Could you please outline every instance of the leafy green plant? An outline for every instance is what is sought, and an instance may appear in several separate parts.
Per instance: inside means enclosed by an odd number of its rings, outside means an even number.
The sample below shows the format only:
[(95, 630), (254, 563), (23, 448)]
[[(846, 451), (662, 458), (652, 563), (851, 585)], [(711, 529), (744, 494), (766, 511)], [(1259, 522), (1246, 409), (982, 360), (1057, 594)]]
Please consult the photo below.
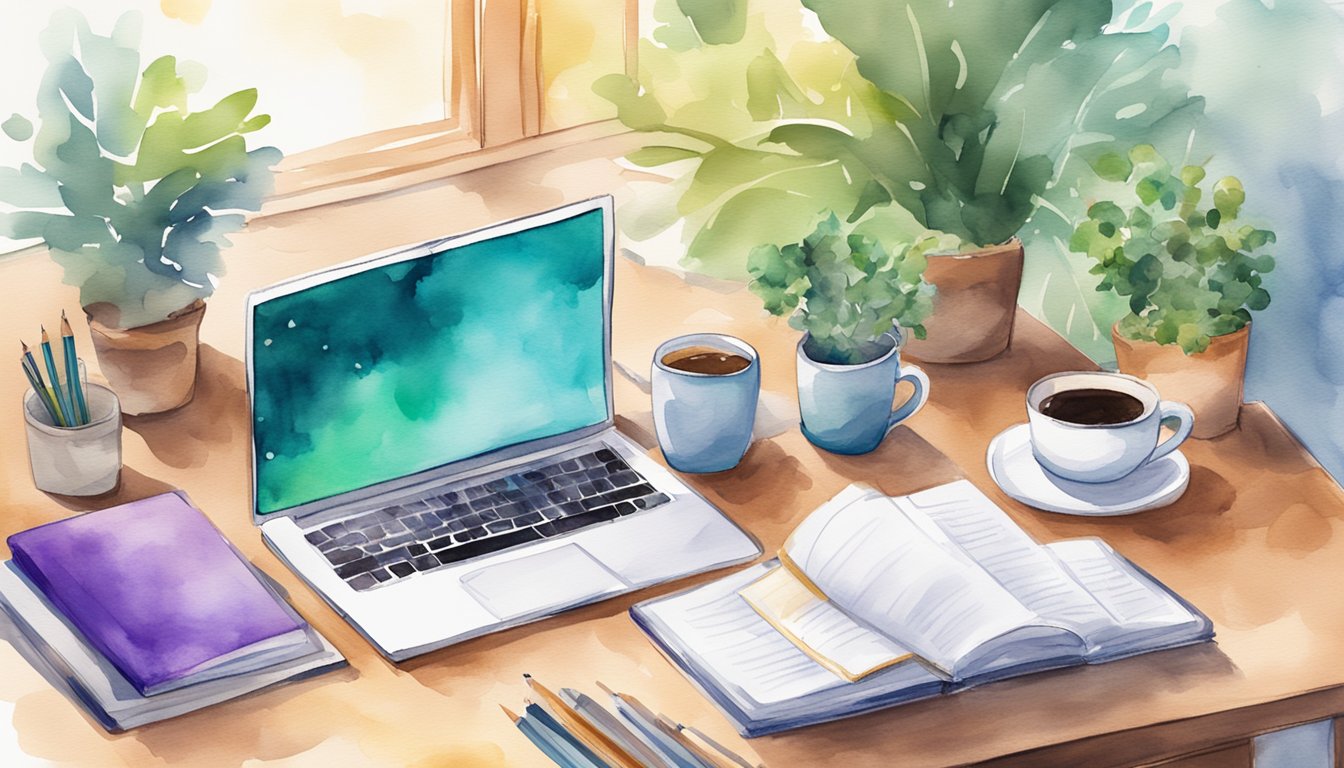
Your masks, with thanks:
[(751, 277), (750, 288), (762, 300), (766, 310), (775, 315), (789, 315), (790, 326), (811, 334), (809, 353), (816, 361), (835, 364), (857, 364), (876, 358), (886, 350), (879, 340), (883, 334), (892, 332), (894, 321), (910, 329), (919, 338), (925, 337), (922, 322), (932, 310), (933, 287), (923, 281), (922, 274), (928, 263), (924, 253), (939, 246), (938, 238), (930, 237), (889, 250), (866, 224), (877, 223), (872, 216), (855, 226), (844, 224), (832, 213), (822, 220), (804, 240), (781, 247), (766, 244), (753, 249), (746, 264)]
[[(910, 235), (931, 231), (953, 234), (968, 248), (1004, 242), (1020, 231), (1044, 199), (1068, 194), (1061, 172), (1073, 156), (1092, 159), (1182, 111), (1200, 107), (1169, 74), (1179, 55), (1165, 46), (1165, 30), (1104, 32), (1112, 20), (1111, 0), (1008, 0), (994, 4), (917, 0), (802, 0), (802, 6), (815, 13), (830, 39), (780, 42), (762, 17), (801, 18), (782, 0), (730, 0), (729, 5), (750, 8), (743, 34), (725, 34), (712, 16), (688, 3), (661, 3), (667, 40), (641, 43), (641, 77), (608, 76), (596, 85), (630, 127), (664, 136), (629, 159), (648, 168), (690, 160), (673, 185), (677, 215), (686, 219), (693, 234), (687, 251), (687, 265), (727, 277), (740, 273), (743, 254), (757, 244), (795, 242), (800, 225), (818, 210), (832, 210), (847, 221), (858, 221), (871, 207), (894, 202), (910, 214)], [(679, 23), (677, 10), (694, 10)], [(746, 70), (742, 81), (728, 73)]]
[(223, 268), (220, 249), (228, 244), (227, 235), (244, 227), (244, 211), (256, 211), (273, 187), (271, 168), (282, 156), (273, 146), (248, 151), (244, 135), (268, 125), (269, 115), (251, 115), (258, 97), (255, 88), (231, 94), (206, 110), (190, 112), (187, 97), (204, 83), (204, 70), (163, 55), (140, 71), (138, 22), (131, 13), (121, 17), (110, 36), (94, 35), (80, 14), (69, 10), (56, 13), (42, 39), (48, 64), (37, 95), (39, 127), (34, 135), (32, 122), (16, 115), (1, 126), (10, 139), (33, 142), (33, 163), (0, 170), (0, 200), (19, 210), (0, 214), (0, 234), (14, 239), (43, 238), (64, 270), (66, 282), (80, 287), (82, 304), (109, 325), (128, 328), (154, 323), (212, 294)]
[(1191, 164), (1176, 170), (1150, 145), (1138, 145), (1125, 154), (1111, 153), (1098, 158), (1093, 168), (1101, 179), (1129, 184), (1138, 202), (1126, 209), (1108, 199), (1094, 203), (1070, 239), (1070, 248), (1096, 262), (1089, 272), (1102, 277), (1096, 291), (1110, 291), (1127, 298), (1129, 311), (1119, 320), (1118, 329), (1126, 338), (1179, 345), (1188, 356), (1205, 350), (1213, 337), (1235, 332), (1251, 321), (1251, 312), (1266, 308), (1271, 297), (1263, 286), (1263, 275), (1274, 269), (1274, 258), (1260, 251), (1275, 241), (1275, 234), (1238, 221), (1246, 196), (1241, 181), (1229, 175), (1213, 183), (1211, 199), (1204, 196), (1205, 169)]

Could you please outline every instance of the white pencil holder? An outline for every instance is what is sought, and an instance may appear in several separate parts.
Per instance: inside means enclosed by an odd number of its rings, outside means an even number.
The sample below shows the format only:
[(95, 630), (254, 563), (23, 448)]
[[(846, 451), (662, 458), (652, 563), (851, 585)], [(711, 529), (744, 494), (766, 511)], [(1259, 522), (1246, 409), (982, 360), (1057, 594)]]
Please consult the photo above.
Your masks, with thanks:
[(29, 388), (23, 401), (27, 440), (33, 478), (37, 489), (50, 493), (73, 496), (94, 496), (113, 490), (117, 485), (122, 464), (121, 430), (122, 426), (120, 404), (113, 390), (89, 382), (85, 386), (85, 398), (91, 420), (86, 425), (69, 428), (55, 426), (35, 391)]

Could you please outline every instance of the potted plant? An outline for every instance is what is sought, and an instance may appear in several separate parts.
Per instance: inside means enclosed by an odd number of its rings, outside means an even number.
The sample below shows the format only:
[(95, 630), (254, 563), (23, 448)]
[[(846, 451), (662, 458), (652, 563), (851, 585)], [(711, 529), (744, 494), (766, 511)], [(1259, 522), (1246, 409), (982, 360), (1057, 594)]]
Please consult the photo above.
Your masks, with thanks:
[(111, 36), (96, 36), (77, 12), (57, 12), (45, 36), (48, 65), (38, 92), (38, 128), (20, 116), (4, 122), (4, 132), (12, 139), (32, 142), (33, 162), (18, 169), (1, 169), (0, 200), (18, 210), (0, 214), (0, 234), (15, 239), (42, 238), (65, 273), (65, 282), (78, 286), (102, 373), (117, 393), (126, 414), (154, 413), (179, 407), (191, 399), (195, 383), (198, 331), (207, 299), (223, 271), (220, 249), (230, 243), (225, 236), (245, 226), (242, 211), (256, 211), (273, 187), (271, 167), (282, 158), (275, 147), (247, 150), (244, 135), (267, 125), (270, 116), (251, 114), (258, 97), (255, 89), (238, 91), (203, 111), (190, 112), (187, 96), (201, 85), (201, 74), (164, 55), (140, 70), (137, 27), (124, 17)]
[[(797, 347), (797, 378), (802, 431), (812, 443), (835, 453), (858, 454), (874, 450), (890, 429), (918, 411), (928, 397), (928, 378), (916, 366), (901, 367), (898, 324), (907, 327), (917, 338), (926, 332), (921, 324), (931, 311), (934, 288), (922, 280), (926, 250), (937, 245), (937, 239), (930, 238), (889, 250), (872, 232), (880, 223), (873, 214), (855, 225), (844, 225), (830, 212), (803, 241), (780, 248), (771, 244), (754, 249), (749, 256), (750, 289), (762, 299), (765, 309), (773, 315), (789, 315), (789, 325), (805, 332)], [(897, 381), (913, 382), (916, 391), (902, 407), (890, 411)]]
[(1262, 277), (1274, 268), (1274, 259), (1262, 250), (1275, 241), (1275, 233), (1238, 221), (1246, 195), (1240, 180), (1230, 176), (1217, 180), (1206, 197), (1204, 168), (1188, 164), (1177, 171), (1150, 145), (1138, 145), (1126, 155), (1110, 154), (1100, 157), (1094, 167), (1100, 178), (1128, 185), (1133, 203), (1125, 207), (1107, 199), (1093, 204), (1071, 238), (1070, 248), (1096, 262), (1090, 271), (1101, 277), (1097, 291), (1112, 291), (1128, 300), (1129, 311), (1113, 326), (1112, 334), (1120, 370), (1149, 380), (1167, 397), (1188, 403), (1195, 412), (1194, 437), (1211, 438), (1235, 428), (1240, 410), (1252, 312), (1263, 309), (1271, 302)]
[[(597, 90), (617, 105), (619, 118), (634, 129), (660, 134), (659, 141), (629, 156), (638, 166), (675, 168), (670, 210), (688, 225), (687, 265), (728, 276), (753, 245), (793, 243), (813, 210), (830, 209), (852, 224), (873, 206), (894, 203), (907, 212), (910, 238), (930, 232), (956, 236), (958, 246), (930, 256), (925, 278), (939, 287), (934, 313), (925, 324), (928, 338), (910, 343), (911, 356), (938, 362), (969, 362), (993, 357), (1008, 345), (1022, 272), (1023, 247), (1016, 237), (1044, 199), (1069, 197), (1061, 172), (1075, 156), (1093, 158), (1122, 138), (1139, 135), (1198, 102), (1167, 76), (1176, 61), (1163, 31), (1102, 33), (1113, 20), (1110, 0), (1014, 0), (990, 5), (919, 0), (801, 0), (816, 15), (829, 38), (780, 41), (751, 13), (743, 32), (724, 33), (727, 22), (693, 4), (659, 3), (666, 25), (641, 44), (639, 80), (613, 75), (598, 81)], [(640, 215), (629, 219), (672, 226), (677, 222)], [(740, 83), (726, 73), (746, 70)], [(774, 8), (784, 0), (757, 0)]]

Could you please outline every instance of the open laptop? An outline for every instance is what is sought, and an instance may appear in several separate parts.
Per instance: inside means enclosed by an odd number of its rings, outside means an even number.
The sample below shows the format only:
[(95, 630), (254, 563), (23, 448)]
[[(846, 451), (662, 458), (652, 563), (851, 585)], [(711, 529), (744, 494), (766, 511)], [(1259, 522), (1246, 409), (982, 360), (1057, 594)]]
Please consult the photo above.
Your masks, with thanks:
[(602, 197), (451, 237), (388, 251), (254, 292), (248, 296), (246, 365), (252, 420), (252, 508), (267, 544), (388, 658), (399, 661), (465, 639), (656, 583), (752, 559), (761, 553), (760, 545), (613, 427), (610, 333), (614, 239), (612, 199)]

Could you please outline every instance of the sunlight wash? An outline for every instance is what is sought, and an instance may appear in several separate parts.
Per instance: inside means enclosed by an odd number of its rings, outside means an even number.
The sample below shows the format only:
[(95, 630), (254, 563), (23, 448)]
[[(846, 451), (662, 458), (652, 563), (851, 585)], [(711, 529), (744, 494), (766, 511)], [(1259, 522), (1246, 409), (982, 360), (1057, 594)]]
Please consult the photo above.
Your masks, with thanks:
[[(603, 259), (601, 211), (594, 211), (542, 227), (371, 270), (266, 302), (255, 309), (253, 348), (256, 380), (270, 384), (255, 393), (254, 427), (257, 438), (258, 512), (265, 514), (459, 460), (487, 450), (600, 423), (606, 416), (603, 334)], [(497, 293), (495, 286), (511, 284), (510, 294)]]

